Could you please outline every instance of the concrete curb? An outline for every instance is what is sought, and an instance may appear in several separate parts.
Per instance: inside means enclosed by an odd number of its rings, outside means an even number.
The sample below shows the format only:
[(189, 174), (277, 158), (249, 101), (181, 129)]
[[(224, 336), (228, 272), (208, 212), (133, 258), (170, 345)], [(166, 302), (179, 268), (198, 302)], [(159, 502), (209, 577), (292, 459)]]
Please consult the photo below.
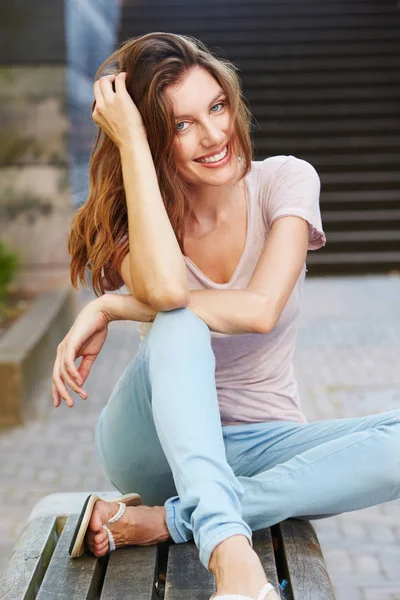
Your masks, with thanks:
[(1, 384), (0, 411), (0, 427), (22, 424), (24, 420), (24, 413), (44, 377), (50, 377), (58, 345), (69, 330), (76, 315), (76, 301), (71, 287), (65, 287), (60, 290), (48, 291), (40, 295), (28, 311), (21, 316), (0, 339), (0, 378)]
[(90, 494), (95, 493), (102, 499), (109, 501), (119, 498), (122, 494), (117, 490), (113, 491), (92, 491), (53, 493), (47, 495), (36, 503), (28, 517), (27, 521), (48, 515), (67, 516), (71, 514), (80, 514), (86, 499)]

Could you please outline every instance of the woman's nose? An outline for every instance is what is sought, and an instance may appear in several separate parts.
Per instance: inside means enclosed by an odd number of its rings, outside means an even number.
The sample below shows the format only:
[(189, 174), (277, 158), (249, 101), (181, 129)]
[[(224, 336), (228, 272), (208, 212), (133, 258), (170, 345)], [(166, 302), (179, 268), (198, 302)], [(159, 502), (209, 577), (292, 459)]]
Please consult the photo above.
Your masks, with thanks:
[(218, 127), (217, 127), (211, 123), (205, 124), (204, 128), (203, 137), (203, 147), (205, 142), (207, 142), (209, 147), (214, 147), (216, 148), (220, 146), (226, 138), (226, 136), (222, 130)]

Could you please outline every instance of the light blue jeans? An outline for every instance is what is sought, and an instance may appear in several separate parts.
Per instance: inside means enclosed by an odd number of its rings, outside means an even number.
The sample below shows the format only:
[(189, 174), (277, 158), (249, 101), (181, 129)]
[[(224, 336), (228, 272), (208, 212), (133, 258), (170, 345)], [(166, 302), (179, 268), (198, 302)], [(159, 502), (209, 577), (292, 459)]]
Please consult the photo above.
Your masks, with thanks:
[(212, 350), (210, 330), (205, 322), (186, 307), (158, 313), (150, 330), (118, 381), (96, 427), (96, 446), (101, 466), (106, 476), (121, 493), (138, 492), (146, 505), (165, 505), (167, 526), (174, 542), (181, 543), (194, 539), (199, 551), (200, 561), (207, 570), (211, 553), (220, 542), (235, 534), (246, 535), (252, 545), (252, 531), (271, 526), (288, 518), (317, 519), (394, 500), (400, 498), (400, 409), (365, 417), (336, 419), (307, 423), (281, 421), (221, 426), (214, 373), (215, 357)]

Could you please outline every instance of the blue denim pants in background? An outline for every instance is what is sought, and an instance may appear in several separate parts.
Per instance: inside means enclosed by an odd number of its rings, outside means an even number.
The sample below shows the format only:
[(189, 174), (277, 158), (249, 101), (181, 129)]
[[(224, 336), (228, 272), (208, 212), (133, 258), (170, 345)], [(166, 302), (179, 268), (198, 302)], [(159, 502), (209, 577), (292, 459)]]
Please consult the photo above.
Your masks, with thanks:
[(102, 469), (107, 477), (121, 493), (138, 492), (147, 506), (165, 505), (167, 525), (173, 541), (179, 544), (193, 539), (199, 550), (200, 561), (207, 570), (212, 551), (221, 541), (235, 534), (246, 535), (252, 544), (252, 531), (271, 526), (287, 518), (317, 519), (394, 500), (400, 498), (400, 409), (364, 417), (327, 420), (308, 423), (277, 421), (225, 426), (221, 424), (215, 382), (215, 357), (212, 349), (210, 331), (206, 323), (185, 307), (171, 311), (158, 313), (149, 332), (118, 381), (96, 427), (96, 447)]

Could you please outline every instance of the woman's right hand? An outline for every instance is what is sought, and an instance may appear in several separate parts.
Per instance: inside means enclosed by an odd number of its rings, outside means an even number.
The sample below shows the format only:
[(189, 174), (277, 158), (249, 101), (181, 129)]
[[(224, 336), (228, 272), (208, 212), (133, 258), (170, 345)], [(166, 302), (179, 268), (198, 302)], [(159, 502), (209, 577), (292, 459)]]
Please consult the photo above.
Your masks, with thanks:
[[(120, 149), (132, 139), (136, 139), (138, 135), (144, 135), (147, 139), (147, 135), (141, 114), (131, 97), (126, 87), (126, 73), (122, 72), (117, 75), (108, 75), (102, 77), (94, 83), (94, 92), (96, 103), (92, 116), (93, 121), (102, 128), (106, 134), (116, 145)], [(112, 86), (114, 80), (115, 93)]]
[[(87, 394), (81, 387), (86, 380), (93, 364), (103, 345), (107, 335), (109, 320), (105, 312), (100, 308), (98, 298), (85, 306), (79, 314), (70, 330), (57, 348), (57, 354), (53, 370), (52, 389), (53, 402), (55, 407), (59, 407), (62, 399), (71, 407), (75, 404), (67, 389), (66, 384), (86, 400)], [(82, 361), (77, 369), (75, 360), (82, 355)]]

